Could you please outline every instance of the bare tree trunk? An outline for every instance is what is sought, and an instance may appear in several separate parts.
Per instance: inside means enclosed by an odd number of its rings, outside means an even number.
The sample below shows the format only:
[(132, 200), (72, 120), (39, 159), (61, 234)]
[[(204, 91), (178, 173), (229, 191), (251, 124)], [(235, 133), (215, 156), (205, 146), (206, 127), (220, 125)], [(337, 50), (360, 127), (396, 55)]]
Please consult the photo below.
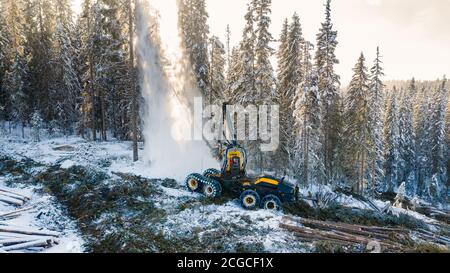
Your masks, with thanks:
[(364, 192), (364, 182), (365, 178), (366, 164), (366, 153), (365, 148), (362, 152), (362, 159), (361, 176), (361, 181), (360, 190), (360, 194), (363, 194)]
[(133, 147), (133, 161), (135, 162), (139, 160), (138, 153), (138, 117), (139, 113), (138, 108), (138, 100), (137, 96), (138, 96), (136, 88), (136, 82), (135, 84), (136, 79), (134, 61), (134, 47), (133, 42), (134, 32), (133, 15), (132, 0), (128, 0), (129, 20), (129, 31), (130, 63), (131, 82), (130, 86), (132, 103), (131, 104), (131, 119)]
[[(89, 55), (89, 87), (91, 102), (91, 117), (92, 141), (96, 141), (97, 138), (96, 133), (96, 122), (95, 105), (95, 101), (94, 80), (94, 62), (92, 52), (90, 52)], [(92, 24), (91, 20), (91, 16), (90, 12), (87, 12), (88, 30), (89, 35), (90, 35), (92, 30), (91, 28)]]
[(102, 134), (102, 139), (103, 141), (107, 141), (107, 136), (106, 119), (106, 113), (105, 106), (106, 108), (105, 97), (105, 93), (102, 89), (102, 91), (100, 91), (101, 109)]

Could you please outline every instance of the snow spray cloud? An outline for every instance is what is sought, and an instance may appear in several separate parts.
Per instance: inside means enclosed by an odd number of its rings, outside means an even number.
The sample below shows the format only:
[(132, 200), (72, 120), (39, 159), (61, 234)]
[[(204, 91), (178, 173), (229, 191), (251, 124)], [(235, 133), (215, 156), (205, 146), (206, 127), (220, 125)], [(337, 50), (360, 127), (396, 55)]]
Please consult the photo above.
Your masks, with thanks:
[(189, 173), (212, 167), (218, 167), (218, 162), (211, 157), (211, 152), (204, 141), (193, 140), (189, 137), (193, 130), (193, 103), (190, 99), (199, 96), (199, 92), (192, 87), (192, 81), (187, 70), (186, 62), (182, 52), (177, 22), (177, 6), (175, 1), (159, 0), (151, 0), (150, 4), (145, 0), (137, 0), (137, 38), (136, 45), (139, 63), (140, 75), (140, 84), (145, 102), (144, 116), (143, 120), (145, 125), (144, 134), (146, 139), (144, 157), (146, 161), (150, 163), (150, 172), (152, 176), (160, 178), (164, 177), (178, 179), (182, 179)]
[[(211, 149), (207, 146), (206, 141), (222, 140), (220, 136), (209, 133), (212, 127), (216, 128), (222, 121), (210, 120), (203, 126), (205, 119), (219, 116), (214, 112), (214, 106), (199, 109), (199, 101), (202, 97), (200, 91), (196, 87), (195, 81), (182, 46), (178, 25), (178, 10), (177, 1), (157, 0), (138, 0), (136, 4), (137, 18), (137, 36), (136, 45), (140, 75), (140, 84), (145, 103), (143, 119), (144, 123), (145, 147), (144, 158), (150, 165), (150, 173), (153, 177), (162, 178), (166, 177), (181, 180), (189, 173), (196, 172), (213, 167), (219, 167), (219, 163), (213, 158)], [(252, 107), (229, 106), (229, 111), (234, 112), (238, 116), (237, 131), (238, 140), (244, 140), (242, 132), (246, 131), (245, 120), (248, 115), (248, 124), (258, 124), (257, 129), (250, 127), (250, 141), (258, 137), (266, 143), (261, 145), (261, 151), (273, 151), (277, 149), (279, 136), (278, 110), (277, 106), (271, 108), (271, 121), (269, 125), (268, 106)], [(244, 120), (243, 126), (240, 120)]]

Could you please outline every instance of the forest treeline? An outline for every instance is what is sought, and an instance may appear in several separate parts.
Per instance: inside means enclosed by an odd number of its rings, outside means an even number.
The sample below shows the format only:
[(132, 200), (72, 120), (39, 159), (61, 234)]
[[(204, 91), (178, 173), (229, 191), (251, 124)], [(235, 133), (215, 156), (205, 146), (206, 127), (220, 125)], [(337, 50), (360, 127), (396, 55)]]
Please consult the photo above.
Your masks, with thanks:
[[(273, 37), (270, 31), (271, 19), (271, 0), (248, 0), (241, 40), (235, 47), (230, 46), (231, 29), (227, 26), (227, 37), (220, 38), (210, 33), (205, 0), (178, 0), (178, 21), (183, 50), (189, 62), (190, 71), (206, 101), (213, 103), (226, 101), (243, 104), (280, 104), (280, 148), (275, 152), (263, 153), (258, 150), (258, 142), (244, 143), (249, 150), (251, 169), (270, 171), (291, 176), (305, 185), (317, 184), (347, 187), (358, 193), (369, 195), (395, 190), (404, 182), (409, 196), (417, 196), (435, 201), (444, 201), (449, 197), (450, 159), (450, 124), (449, 87), (445, 77), (435, 81), (384, 82), (382, 47), (375, 46), (376, 60), (366, 60), (363, 53), (356, 61), (353, 78), (348, 88), (343, 88), (335, 68), (339, 61), (335, 53), (340, 36), (333, 26), (331, 0), (326, 0), (325, 13), (315, 41), (307, 41), (303, 36), (300, 16), (296, 13), (284, 21), (280, 37)], [(136, 13), (134, 0), (83, 0), (81, 14), (74, 14), (70, 0), (0, 0), (0, 116), (6, 132), (9, 126), (33, 127), (35, 132), (46, 129), (50, 134), (79, 135), (87, 139), (107, 141), (109, 135), (120, 140), (143, 140), (139, 113), (143, 106), (139, 91), (139, 73), (133, 47)], [(278, 61), (275, 68), (271, 61), (274, 55)], [(278, 48), (272, 48), (276, 40)]]

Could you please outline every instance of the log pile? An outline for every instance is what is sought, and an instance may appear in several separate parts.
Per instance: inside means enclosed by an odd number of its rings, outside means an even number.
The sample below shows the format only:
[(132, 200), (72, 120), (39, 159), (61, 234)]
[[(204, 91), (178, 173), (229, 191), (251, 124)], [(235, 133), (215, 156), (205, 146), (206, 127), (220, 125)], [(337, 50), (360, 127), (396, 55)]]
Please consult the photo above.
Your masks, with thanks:
[(296, 236), (304, 241), (311, 242), (330, 242), (337, 245), (344, 246), (367, 246), (374, 242), (378, 242), (383, 250), (393, 252), (400, 251), (413, 245), (416, 239), (429, 243), (433, 243), (449, 247), (450, 245), (450, 238), (442, 236), (423, 230), (416, 230), (414, 231), (402, 228), (391, 228), (371, 226), (354, 225), (350, 224), (321, 221), (316, 220), (296, 218), (285, 216), (280, 227), (292, 233)]
[(0, 186), (0, 202), (7, 203), (5, 204), (18, 208), (10, 211), (0, 211), (0, 253), (15, 252), (19, 251), (32, 252), (41, 250), (59, 243), (59, 233), (51, 231), (44, 230), (23, 226), (12, 225), (10, 220), (20, 217), (23, 213), (27, 213), (34, 210), (33, 206), (23, 207), (27, 202), (31, 200), (31, 197)]
[(7, 203), (5, 204), (16, 206), (23, 206), (27, 201), (31, 200), (31, 197), (18, 193), (6, 188), (0, 187), (0, 202)]
[(58, 238), (59, 234), (51, 231), (39, 230), (26, 227), (21, 227), (9, 225), (4, 223), (5, 222), (0, 222), (0, 252), (25, 251), (35, 251), (43, 249), (59, 243)]
[(20, 216), (21, 213), (29, 211), (34, 208), (30, 207), (8, 212), (0, 213), (0, 253), (15, 251), (33, 251), (43, 249), (59, 243), (59, 233), (56, 232), (27, 227), (13, 225), (5, 221)]

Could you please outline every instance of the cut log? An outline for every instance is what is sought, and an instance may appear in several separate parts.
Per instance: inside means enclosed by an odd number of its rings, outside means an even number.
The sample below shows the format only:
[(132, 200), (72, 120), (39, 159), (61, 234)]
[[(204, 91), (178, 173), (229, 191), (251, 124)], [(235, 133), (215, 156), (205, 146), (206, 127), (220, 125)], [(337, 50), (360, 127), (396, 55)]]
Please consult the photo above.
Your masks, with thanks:
[(450, 245), (450, 238), (436, 234), (426, 230), (419, 229), (414, 231), (402, 228), (394, 228), (370, 226), (355, 225), (314, 220), (308, 219), (296, 218), (285, 216), (282, 220), (302, 226), (294, 226), (289, 224), (283, 223), (280, 227), (292, 232), (297, 236), (308, 241), (318, 240), (339, 241), (342, 243), (363, 243), (374, 240), (378, 241), (385, 247), (391, 249), (401, 249), (401, 246), (406, 246), (410, 245), (415, 241), (411, 238), (442, 245)]
[(28, 200), (31, 200), (31, 196), (24, 195), (23, 193), (19, 193), (14, 191), (13, 190), (2, 187), (0, 187), (0, 192), (6, 192), (4, 193), (14, 194), (14, 195), (22, 197)]
[(19, 209), (17, 210), (4, 213), (0, 213), (0, 219), (11, 216), (19, 215), (24, 212), (29, 211), (35, 208), (33, 207), (26, 207), (28, 208)]
[(0, 195), (3, 196), (4, 196), (20, 200), (25, 202), (29, 200), (30, 199), (28, 199), (23, 196), (17, 195), (12, 193), (6, 192), (0, 192)]
[(24, 202), (20, 200), (3, 195), (0, 195), (0, 202), (3, 202), (7, 204), (16, 206), (20, 206), (24, 205)]
[(25, 235), (16, 233), (5, 232), (0, 232), (0, 239), (15, 238), (20, 238)]
[[(289, 231), (293, 232), (297, 237), (301, 237), (303, 239), (307, 239), (311, 241), (322, 241), (339, 242), (340, 245), (366, 245), (370, 243), (374, 239), (348, 233), (340, 232), (334, 232), (324, 231), (313, 229), (301, 227), (297, 227), (284, 224), (281, 224), (280, 227)], [(400, 245), (394, 242), (386, 240), (381, 240), (383, 241), (379, 241), (381, 246), (387, 249), (400, 249)]]
[(338, 228), (347, 229), (353, 231), (365, 231), (373, 233), (395, 232), (404, 233), (406, 234), (410, 232), (406, 229), (400, 228), (391, 228), (372, 226), (368, 226), (358, 225), (343, 223), (339, 223), (327, 221), (322, 221), (309, 219), (299, 218), (295, 218), (286, 216), (282, 220), (287, 220), (298, 223), (302, 225), (317, 225), (328, 228), (333, 229)]
[(17, 244), (27, 243), (28, 242), (40, 240), (45, 240), (56, 239), (55, 237), (51, 237), (33, 236), (25, 236), (21, 238), (7, 239), (0, 240), (0, 247), (3, 246), (7, 246)]
[(6, 251), (12, 251), (23, 250), (36, 247), (47, 247), (54, 243), (53, 239), (39, 239), (41, 240), (30, 241), (32, 242), (27, 242), (22, 244), (18, 244), (10, 246), (0, 248), (1, 250)]
[(0, 226), (0, 232), (15, 233), (30, 235), (39, 235), (44, 236), (59, 237), (59, 233), (57, 232), (41, 230), (36, 230), (24, 228), (11, 227), (7, 226)]

